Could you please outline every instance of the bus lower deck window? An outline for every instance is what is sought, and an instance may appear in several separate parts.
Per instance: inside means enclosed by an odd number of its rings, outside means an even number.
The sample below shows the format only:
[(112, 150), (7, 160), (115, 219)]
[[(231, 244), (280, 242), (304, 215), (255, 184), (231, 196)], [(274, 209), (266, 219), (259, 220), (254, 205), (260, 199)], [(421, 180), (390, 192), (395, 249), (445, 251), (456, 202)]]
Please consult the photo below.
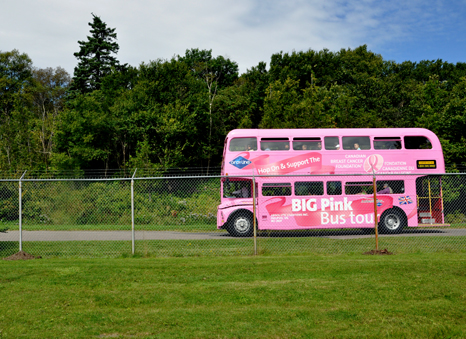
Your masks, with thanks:
[(372, 194), (373, 192), (373, 183), (369, 181), (365, 182), (347, 182), (345, 185), (345, 194), (349, 195), (366, 194)]
[(327, 194), (330, 195), (341, 195), (342, 193), (342, 186), (341, 181), (328, 181), (327, 184)]
[(405, 191), (404, 182), (403, 180), (382, 180), (376, 182), (377, 189), (377, 193), (382, 192), (386, 194), (404, 194)]
[(291, 196), (291, 183), (264, 183), (262, 189), (262, 195), (265, 196)]
[(295, 185), (295, 195), (297, 196), (318, 195), (324, 195), (323, 182), (296, 182)]

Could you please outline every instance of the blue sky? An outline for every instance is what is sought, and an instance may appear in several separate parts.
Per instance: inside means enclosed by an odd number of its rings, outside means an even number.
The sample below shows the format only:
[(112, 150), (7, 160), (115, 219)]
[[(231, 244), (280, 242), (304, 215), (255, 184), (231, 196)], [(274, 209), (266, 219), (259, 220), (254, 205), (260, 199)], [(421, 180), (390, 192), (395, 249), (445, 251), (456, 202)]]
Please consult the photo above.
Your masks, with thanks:
[(285, 52), (328, 49), (335, 52), (343, 48), (355, 48), (366, 43), (369, 50), (381, 55), (384, 59), (398, 62), (442, 59), (451, 63), (466, 62), (466, 0), (435, 1), (431, 0), (388, 1), (380, 0), (356, 0), (352, 1), (334, 0), (169, 0), (83, 0), (75, 1), (53, 0), (1, 0), (0, 23), (0, 51), (16, 49), (30, 56), (35, 67), (41, 68), (62, 66), (71, 74), (78, 60), (72, 55), (79, 50), (78, 40), (85, 40), (90, 28), (87, 23), (93, 20), (91, 13), (98, 15), (110, 28), (116, 28), (120, 50), (117, 57), (120, 61), (134, 66), (157, 59), (169, 59), (176, 55), (183, 55), (188, 48), (212, 49), (213, 55), (223, 55), (238, 63), (241, 73), (263, 61), (269, 64), (271, 55), (281, 51)]

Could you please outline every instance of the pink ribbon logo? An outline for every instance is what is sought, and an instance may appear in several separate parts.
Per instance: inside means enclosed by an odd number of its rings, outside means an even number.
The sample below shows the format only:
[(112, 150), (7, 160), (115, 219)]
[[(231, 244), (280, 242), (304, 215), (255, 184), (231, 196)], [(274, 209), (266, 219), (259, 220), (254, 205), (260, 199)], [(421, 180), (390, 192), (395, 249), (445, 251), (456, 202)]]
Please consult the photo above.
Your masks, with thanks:
[(376, 172), (377, 172), (383, 167), (384, 161), (383, 157), (381, 155), (377, 154), (372, 154), (374, 155), (371, 155), (367, 158), (366, 159), (363, 165), (364, 170), (369, 173)]

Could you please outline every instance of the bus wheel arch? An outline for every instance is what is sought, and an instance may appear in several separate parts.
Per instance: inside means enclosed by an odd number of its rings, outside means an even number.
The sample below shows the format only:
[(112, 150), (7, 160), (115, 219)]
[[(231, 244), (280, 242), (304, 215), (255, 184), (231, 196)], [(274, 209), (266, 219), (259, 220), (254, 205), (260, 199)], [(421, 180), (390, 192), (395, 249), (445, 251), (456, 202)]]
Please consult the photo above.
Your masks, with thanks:
[(382, 214), (380, 218), (378, 229), (379, 229), (380, 233), (385, 234), (397, 234), (402, 232), (403, 228), (407, 226), (408, 222), (407, 221), (407, 217), (404, 211), (400, 208), (395, 206), (395, 207), (385, 210)]
[(227, 223), (227, 230), (232, 236), (239, 237), (249, 237), (253, 235), (254, 228), (253, 219), (253, 213), (248, 210), (242, 209), (236, 211), (229, 216)]

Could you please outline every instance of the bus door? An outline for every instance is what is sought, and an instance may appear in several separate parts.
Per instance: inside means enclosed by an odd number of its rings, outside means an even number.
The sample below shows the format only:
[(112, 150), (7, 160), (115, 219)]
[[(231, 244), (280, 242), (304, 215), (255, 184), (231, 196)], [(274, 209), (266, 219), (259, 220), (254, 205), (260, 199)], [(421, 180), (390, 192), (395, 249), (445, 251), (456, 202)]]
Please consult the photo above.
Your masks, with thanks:
[(221, 173), (223, 176), (224, 172), (225, 164), (225, 159), (227, 147), (228, 137), (226, 137), (224, 142), (224, 146), (223, 155), (221, 166)]
[(443, 225), (444, 220), (443, 209), (443, 201), (441, 181), (441, 176), (424, 176), (416, 179), (416, 189), (418, 212), (418, 222), (419, 226), (426, 225), (439, 226)]
[(286, 229), (292, 227), (292, 222), (289, 215), (291, 211), (291, 204), (292, 186), (290, 182), (284, 182), (278, 178), (274, 178), (270, 180), (277, 180), (272, 182), (263, 182), (259, 185), (260, 189), (257, 218), (259, 226), (259, 229)]

